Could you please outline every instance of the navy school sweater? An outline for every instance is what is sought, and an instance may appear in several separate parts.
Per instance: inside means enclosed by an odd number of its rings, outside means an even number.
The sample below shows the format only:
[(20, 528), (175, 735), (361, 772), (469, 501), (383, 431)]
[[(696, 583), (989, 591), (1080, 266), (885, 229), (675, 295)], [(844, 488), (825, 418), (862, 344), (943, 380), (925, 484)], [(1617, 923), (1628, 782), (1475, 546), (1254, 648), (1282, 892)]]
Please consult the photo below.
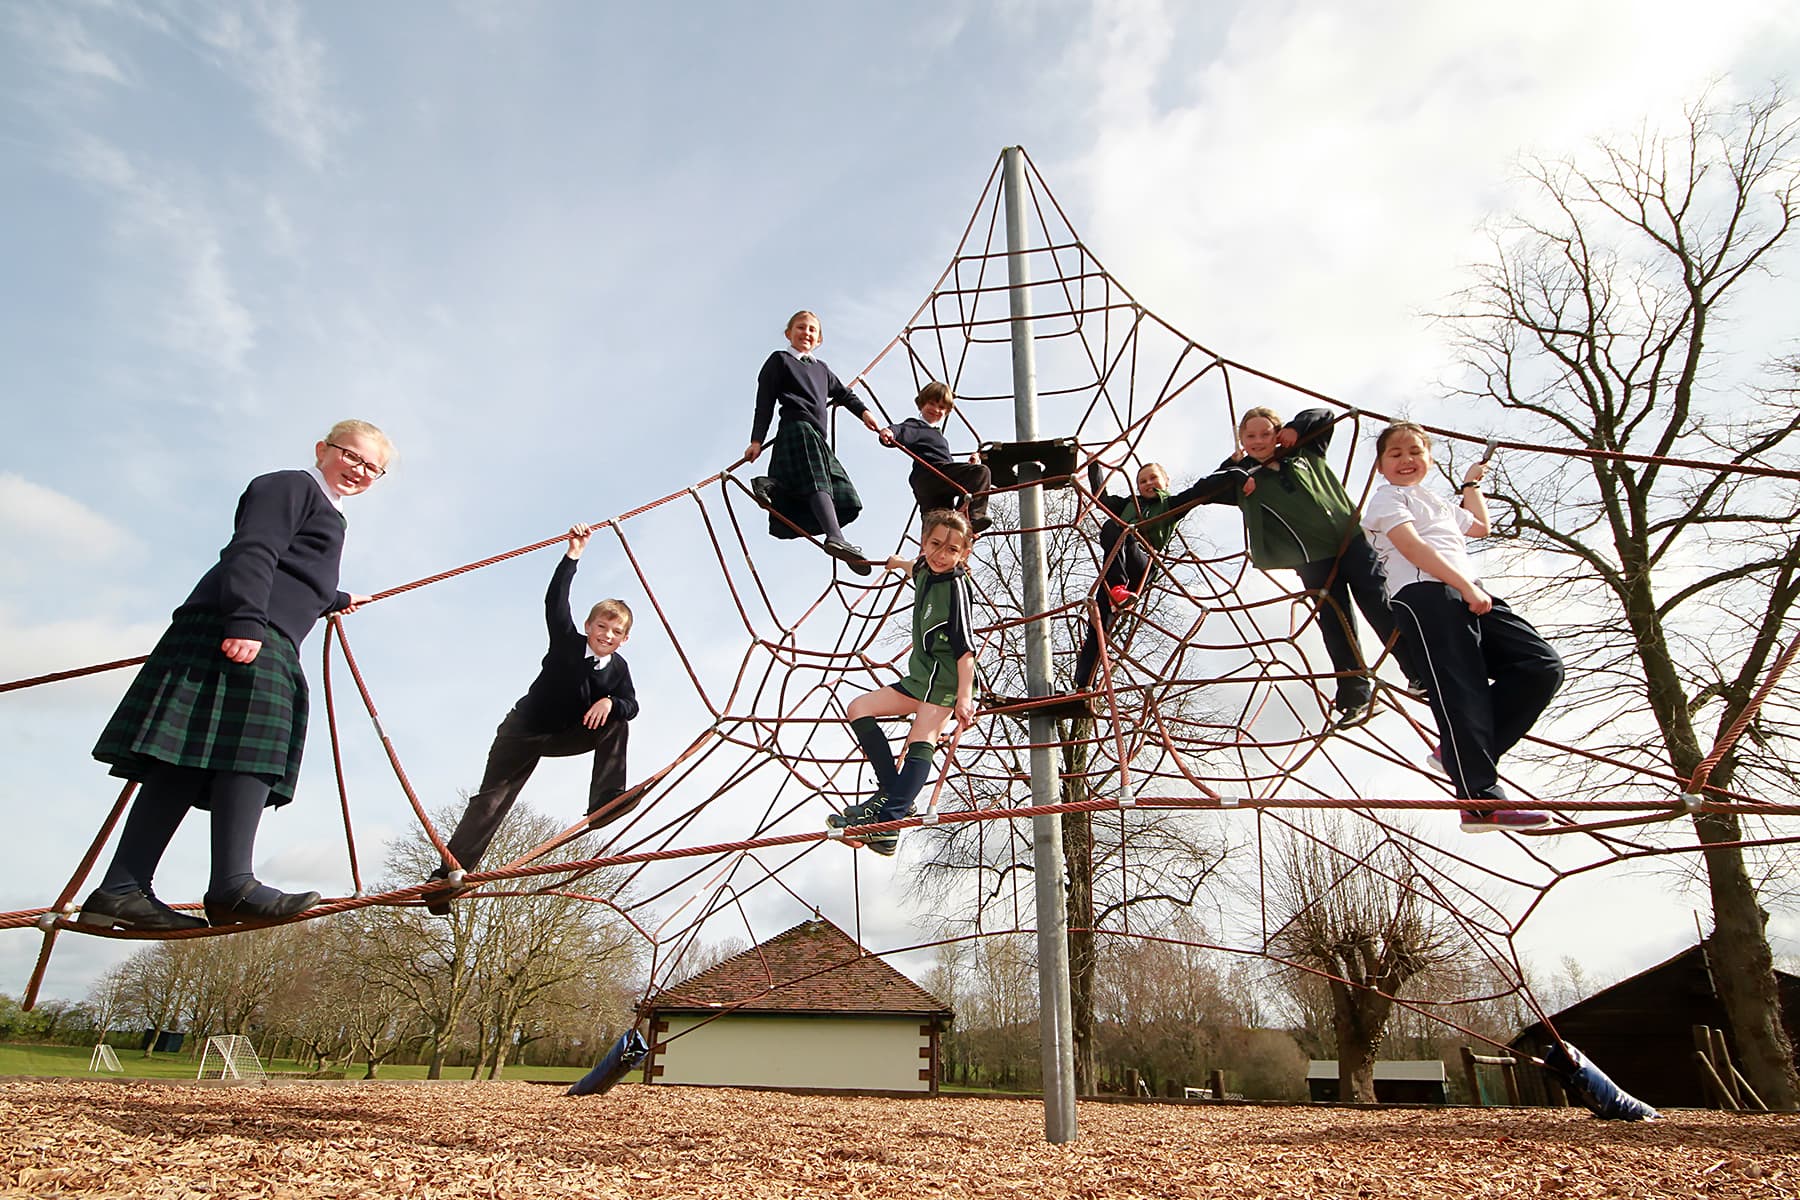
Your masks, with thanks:
[(768, 358), (759, 373), (751, 440), (763, 444), (778, 406), (782, 422), (802, 419), (825, 433), (829, 405), (840, 405), (860, 418), (868, 407), (842, 383), (822, 360), (803, 363), (789, 351), (779, 349)]
[(569, 608), (571, 587), (579, 561), (564, 555), (559, 559), (545, 597), (548, 646), (538, 675), (515, 707), (532, 731), (543, 733), (559, 732), (577, 727), (586, 711), (600, 699), (610, 697), (614, 703), (608, 721), (630, 721), (640, 712), (633, 682), (623, 655), (613, 653), (604, 667), (594, 667), (595, 660), (589, 656), (585, 632), (573, 621)]
[(231, 539), (176, 612), (215, 612), (224, 618), (224, 637), (264, 641), (271, 626), (297, 647), (320, 617), (348, 606), (349, 597), (337, 588), (346, 525), (343, 515), (326, 497), (310, 471), (286, 470), (258, 476), (249, 483), (238, 502)]

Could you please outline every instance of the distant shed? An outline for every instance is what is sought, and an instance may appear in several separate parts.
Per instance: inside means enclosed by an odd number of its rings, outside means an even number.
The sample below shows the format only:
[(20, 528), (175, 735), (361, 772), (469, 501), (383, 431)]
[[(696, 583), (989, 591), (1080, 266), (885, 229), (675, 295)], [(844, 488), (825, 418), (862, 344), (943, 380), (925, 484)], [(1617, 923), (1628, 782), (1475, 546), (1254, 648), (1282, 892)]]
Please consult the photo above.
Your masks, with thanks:
[[(1654, 1107), (1708, 1107), (1712, 1102), (1694, 1058), (1693, 1025), (1723, 1029), (1734, 1062), (1738, 1052), (1714, 985), (1704, 942), (1572, 1005), (1548, 1018), (1549, 1025), (1576, 1047), (1623, 1089)], [(1800, 977), (1775, 971), (1784, 1023), (1792, 1039), (1800, 1014)], [(1509, 1043), (1512, 1050), (1540, 1058), (1553, 1042), (1543, 1021), (1528, 1026)], [(1519, 1071), (1521, 1098), (1528, 1104), (1551, 1103), (1540, 1070)]]
[[(1421, 1103), (1444, 1104), (1447, 1099), (1447, 1074), (1442, 1060), (1411, 1061), (1377, 1060), (1374, 1065), (1374, 1081), (1376, 1100), (1381, 1103)], [(1338, 1062), (1334, 1060), (1310, 1060), (1307, 1077), (1310, 1099), (1314, 1102), (1336, 1102), (1340, 1099)]]

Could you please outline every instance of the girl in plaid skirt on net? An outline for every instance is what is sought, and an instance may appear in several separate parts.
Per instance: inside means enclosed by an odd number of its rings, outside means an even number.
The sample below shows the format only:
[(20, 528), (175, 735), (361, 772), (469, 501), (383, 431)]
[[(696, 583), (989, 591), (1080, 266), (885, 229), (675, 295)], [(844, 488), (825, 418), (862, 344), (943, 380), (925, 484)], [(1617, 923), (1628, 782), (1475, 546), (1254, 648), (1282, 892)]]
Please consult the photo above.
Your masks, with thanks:
[[(393, 450), (387, 436), (366, 421), (341, 421), (315, 446), (315, 467), (269, 473), (252, 480), (238, 502), (232, 538), (181, 606), (111, 718), (92, 752), (114, 775), (141, 784), (107, 874), (81, 906), (80, 923), (132, 930), (161, 931), (289, 918), (319, 901), (318, 892), (286, 894), (258, 882), (251, 871), (255, 834), (264, 807), (285, 804), (293, 797), (307, 725), (307, 686), (296, 651), (321, 615), (351, 611), (369, 599), (336, 590), (345, 529), (341, 500), (367, 490), (384, 472)], [(190, 807), (211, 811), (211, 879), (203, 901), (207, 920), (175, 911), (155, 897), (152, 874)]]
[(791, 317), (784, 332), (790, 346), (772, 353), (759, 373), (753, 426), (744, 461), (755, 462), (761, 454), (769, 427), (778, 407), (781, 421), (771, 455), (770, 475), (754, 477), (751, 485), (759, 501), (771, 509), (770, 533), (777, 538), (799, 538), (795, 528), (824, 537), (824, 550), (862, 576), (873, 571), (860, 549), (848, 542), (841, 527), (854, 521), (862, 509), (861, 499), (826, 438), (827, 408), (838, 404), (859, 417), (867, 428), (879, 433), (881, 426), (867, 408), (813, 352), (822, 341), (822, 328), (816, 314), (802, 309)]

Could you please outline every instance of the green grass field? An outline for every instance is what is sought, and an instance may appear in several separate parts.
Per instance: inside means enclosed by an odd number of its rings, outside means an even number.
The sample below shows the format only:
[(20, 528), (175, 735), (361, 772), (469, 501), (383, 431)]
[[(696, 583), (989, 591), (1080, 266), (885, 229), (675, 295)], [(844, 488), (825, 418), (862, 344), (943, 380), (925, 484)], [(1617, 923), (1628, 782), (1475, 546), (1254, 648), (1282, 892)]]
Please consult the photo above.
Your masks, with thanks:
[[(0, 1043), (0, 1076), (46, 1076), (87, 1077), (92, 1047), (10, 1044)], [(143, 1056), (138, 1051), (116, 1050), (122, 1071), (117, 1074), (105, 1071), (93, 1073), (95, 1077), (195, 1079), (199, 1061), (184, 1054)], [(585, 1073), (586, 1067), (513, 1066), (506, 1067), (501, 1078), (509, 1080), (572, 1082)], [(382, 1066), (378, 1078), (389, 1080), (419, 1080), (427, 1077), (425, 1065), (387, 1065)], [(300, 1073), (300, 1065), (288, 1060), (264, 1061), (264, 1070), (271, 1074)], [(448, 1080), (468, 1080), (469, 1067), (451, 1067), (444, 1070), (443, 1077)], [(348, 1078), (360, 1079), (365, 1071), (361, 1064), (353, 1064), (346, 1073)]]

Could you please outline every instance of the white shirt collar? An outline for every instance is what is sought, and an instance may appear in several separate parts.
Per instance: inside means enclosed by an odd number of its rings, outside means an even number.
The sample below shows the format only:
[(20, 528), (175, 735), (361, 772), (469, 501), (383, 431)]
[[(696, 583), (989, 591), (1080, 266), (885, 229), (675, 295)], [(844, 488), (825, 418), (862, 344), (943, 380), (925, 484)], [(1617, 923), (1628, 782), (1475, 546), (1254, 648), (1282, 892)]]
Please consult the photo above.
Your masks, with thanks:
[(585, 650), (585, 656), (595, 669), (603, 669), (610, 663), (612, 655), (599, 655), (589, 645)]
[(803, 354), (795, 349), (790, 345), (784, 348), (789, 354), (799, 360), (816, 360), (816, 356), (813, 351), (808, 351)]
[(312, 476), (327, 500), (341, 513), (343, 509), (343, 498), (329, 487), (321, 471), (315, 465), (306, 467), (305, 470)]

